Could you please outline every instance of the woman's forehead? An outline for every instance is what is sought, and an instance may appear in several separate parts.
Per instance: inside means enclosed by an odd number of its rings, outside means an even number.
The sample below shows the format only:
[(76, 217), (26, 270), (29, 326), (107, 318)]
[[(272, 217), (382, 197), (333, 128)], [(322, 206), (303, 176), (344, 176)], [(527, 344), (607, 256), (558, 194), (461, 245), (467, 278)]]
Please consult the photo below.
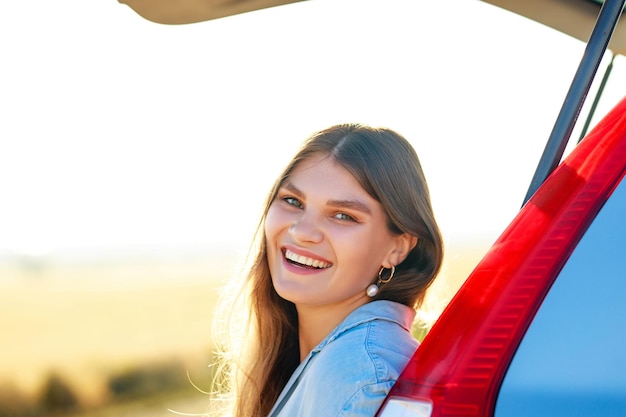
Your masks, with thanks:
[(327, 155), (319, 155), (308, 158), (300, 163), (296, 167), (286, 179), (282, 185), (282, 187), (296, 190), (303, 194), (310, 193), (315, 193), (323, 195), (330, 199), (343, 199), (350, 198), (354, 199), (358, 198), (369, 203), (379, 203), (362, 186), (350, 171), (331, 157)]

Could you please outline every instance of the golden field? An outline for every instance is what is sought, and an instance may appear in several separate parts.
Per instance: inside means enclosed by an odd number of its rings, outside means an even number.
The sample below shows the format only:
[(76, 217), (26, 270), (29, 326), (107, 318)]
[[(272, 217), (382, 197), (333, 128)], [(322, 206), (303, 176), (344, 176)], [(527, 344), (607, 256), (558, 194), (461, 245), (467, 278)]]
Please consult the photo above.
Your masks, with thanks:
[(148, 259), (144, 258), (109, 261), (71, 263), (29, 259), (5, 264), (0, 269), (0, 332), (3, 341), (0, 359), (0, 385), (9, 385), (33, 395), (50, 372), (59, 373), (75, 387), (84, 403), (97, 403), (105, 393), (104, 376), (131, 366), (169, 360), (181, 360), (188, 366), (191, 375), (208, 372), (211, 346), (211, 322), (219, 287), (235, 271), (236, 257), (226, 255), (219, 258), (212, 256), (201, 258)]
[[(107, 376), (130, 367), (172, 360), (182, 363), (193, 380), (206, 383), (210, 375), (211, 345), (211, 323), (220, 286), (239, 269), (239, 258), (232, 253), (187, 257), (142, 258), (78, 263), (31, 259), (4, 262), (0, 267), (0, 333), (2, 337), (2, 351), (0, 357), (0, 387), (10, 387), (28, 395), (35, 395), (51, 372), (61, 375), (76, 392), (81, 403), (93, 408), (107, 401)], [(442, 272), (427, 300), (426, 309), (431, 318), (438, 313), (484, 253), (483, 247), (469, 248), (449, 248)]]

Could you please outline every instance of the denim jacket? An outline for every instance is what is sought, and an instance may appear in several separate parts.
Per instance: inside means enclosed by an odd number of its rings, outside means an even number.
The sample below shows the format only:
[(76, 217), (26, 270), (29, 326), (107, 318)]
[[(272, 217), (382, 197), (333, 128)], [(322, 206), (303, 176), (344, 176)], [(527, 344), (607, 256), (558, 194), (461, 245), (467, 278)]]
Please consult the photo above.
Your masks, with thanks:
[(413, 309), (395, 302), (380, 300), (371, 302), (356, 309), (317, 346), (307, 356), (296, 369), (271, 410), (270, 417), (328, 417), (351, 416), (373, 417), (406, 364), (417, 348), (418, 342), (411, 336), (410, 329), (416, 313)]

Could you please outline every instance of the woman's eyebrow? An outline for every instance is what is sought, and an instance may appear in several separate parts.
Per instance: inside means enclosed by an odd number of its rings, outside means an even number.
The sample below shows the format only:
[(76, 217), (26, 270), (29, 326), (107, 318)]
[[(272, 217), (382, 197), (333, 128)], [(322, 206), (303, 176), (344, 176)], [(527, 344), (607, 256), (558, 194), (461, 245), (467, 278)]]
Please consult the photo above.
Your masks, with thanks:
[(355, 210), (362, 212), (366, 214), (371, 215), (372, 211), (370, 207), (366, 204), (358, 200), (327, 200), (327, 204), (331, 206)]
[(291, 182), (287, 182), (281, 187), (291, 192), (297, 196), (298, 197), (303, 198), (305, 194), (292, 183)]

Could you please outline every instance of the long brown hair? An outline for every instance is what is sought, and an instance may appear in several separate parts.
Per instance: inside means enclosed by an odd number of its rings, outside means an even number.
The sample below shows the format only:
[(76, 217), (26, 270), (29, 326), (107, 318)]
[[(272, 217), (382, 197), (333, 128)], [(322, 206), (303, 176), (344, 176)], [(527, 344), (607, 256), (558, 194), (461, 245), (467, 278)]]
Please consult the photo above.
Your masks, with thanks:
[(428, 187), (417, 155), (408, 141), (394, 131), (384, 128), (374, 128), (357, 124), (345, 124), (331, 127), (316, 133), (308, 139), (277, 180), (268, 197), (255, 237), (255, 243), (250, 253), (252, 258), (236, 303), (230, 298), (226, 303), (231, 312), (228, 317), (244, 314), (245, 325), (231, 321), (229, 330), (245, 336), (233, 339), (227, 348), (231, 356), (226, 357), (229, 376), (228, 384), (233, 408), (232, 415), (239, 417), (266, 417), (299, 362), (298, 327), (296, 308), (292, 303), (281, 298), (273, 288), (267, 261), (264, 228), (265, 217), (281, 186), (299, 164), (314, 155), (327, 155), (350, 172), (365, 190), (381, 204), (387, 216), (389, 229), (396, 234), (406, 233), (418, 237), (417, 243), (403, 262), (396, 266), (393, 280), (383, 285), (374, 299), (390, 300), (415, 308), (421, 305), (426, 291), (439, 271), (443, 256), (443, 243), (431, 206)]

